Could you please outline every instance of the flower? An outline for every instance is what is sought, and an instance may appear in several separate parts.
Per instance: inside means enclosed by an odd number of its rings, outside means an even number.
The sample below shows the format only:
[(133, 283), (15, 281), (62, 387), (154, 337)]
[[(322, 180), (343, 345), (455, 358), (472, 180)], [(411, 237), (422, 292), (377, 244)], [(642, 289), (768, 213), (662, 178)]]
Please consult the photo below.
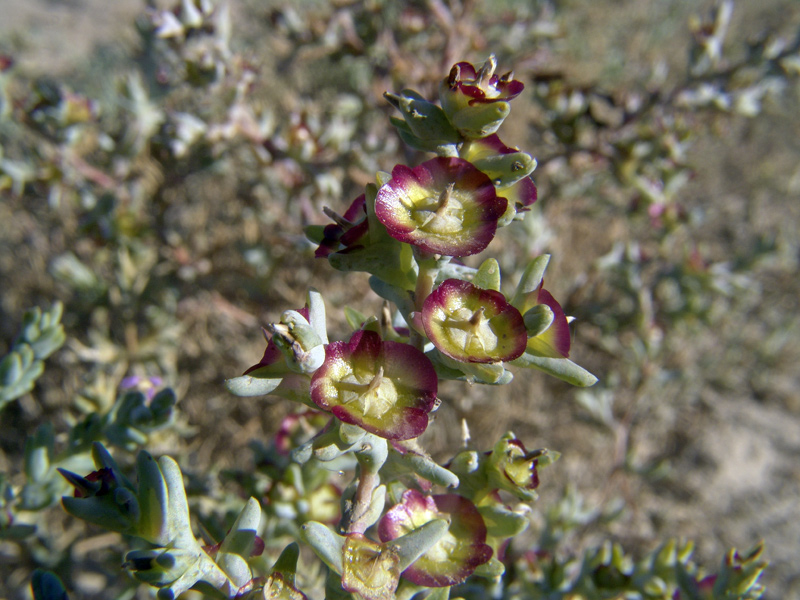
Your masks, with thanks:
[[(536, 166), (536, 161), (531, 156), (516, 149), (507, 146), (494, 134), (482, 139), (472, 140), (464, 144), (459, 155), (470, 162), (489, 177), (495, 186), (497, 195), (506, 198), (509, 204), (507, 211), (512, 219), (515, 213), (527, 210), (537, 199), (537, 188), (529, 176)], [(503, 217), (502, 221), (510, 220)]]
[(375, 210), (377, 217), (394, 239), (412, 244), (429, 253), (452, 256), (464, 256), (476, 254), (485, 249), (494, 237), (498, 220), (504, 213), (508, 204), (506, 199), (498, 197), (490, 179), (470, 163), (460, 158), (438, 157), (425, 162), (414, 168), (398, 165), (392, 170), (392, 179), (382, 186), (377, 194)]
[(423, 302), (422, 321), (426, 334), (438, 350), (449, 357), (463, 362), (490, 363), (514, 360), (524, 353), (527, 337), (523, 319), (519, 311), (507, 302), (506, 298), (499, 292), (480, 288), (468, 282), (456, 279), (448, 279), (438, 286)]
[(487, 470), (490, 482), (493, 487), (507, 491), (524, 500), (531, 500), (536, 498), (535, 490), (539, 484), (539, 478), (537, 470), (538, 458), (544, 455), (542, 451), (535, 451), (528, 453), (523, 443), (514, 434), (509, 432), (495, 445), (488, 458)]
[(459, 584), (472, 574), (477, 567), (489, 561), (493, 554), (492, 548), (485, 543), (487, 532), (484, 521), (474, 504), (468, 499), (456, 494), (448, 494), (427, 496), (416, 490), (410, 489), (403, 494), (401, 502), (390, 509), (378, 524), (378, 536), (385, 543), (411, 532), (433, 520), (443, 518), (449, 521), (448, 533), (403, 572), (402, 576), (417, 585), (431, 587), (444, 587)]
[(323, 238), (315, 253), (315, 257), (326, 257), (335, 252), (343, 252), (360, 247), (363, 239), (367, 232), (368, 225), (365, 194), (361, 194), (352, 203), (342, 217), (329, 209), (325, 210), (326, 214), (333, 219), (334, 223), (327, 225), (322, 232)]
[(520, 94), (525, 87), (520, 81), (513, 79), (513, 73), (509, 72), (499, 77), (494, 73), (497, 65), (495, 56), (491, 56), (478, 71), (470, 62), (460, 62), (453, 66), (448, 77), (440, 84), (440, 100), (446, 116), (461, 134), (469, 138), (481, 138), (495, 133), (511, 110), (508, 102)]
[(316, 314), (316, 321), (308, 304), (301, 309), (285, 311), (279, 323), (268, 324), (263, 333), (268, 341), (264, 354), (259, 362), (246, 370), (244, 376), (254, 372), (253, 377), (267, 378), (271, 375), (287, 375), (291, 373), (308, 374), (316, 370), (322, 363), (324, 356), (324, 343), (328, 340), (323, 329), (324, 338), (319, 334), (320, 326), (324, 327), (324, 315)]
[(357, 425), (369, 432), (387, 439), (409, 439), (419, 436), (427, 427), (429, 413), (435, 405), (438, 386), (438, 379), (432, 363), (421, 351), (407, 344), (382, 340), (376, 332), (361, 330), (353, 334), (349, 342), (334, 342), (325, 347), (325, 361), (312, 377), (310, 389), (311, 399), (321, 408), (332, 413), (343, 422)]
[(513, 72), (509, 72), (499, 77), (494, 72), (497, 65), (495, 56), (490, 56), (486, 63), (478, 71), (470, 62), (460, 62), (453, 66), (446, 80), (447, 85), (451, 91), (465, 97), (466, 103), (470, 105), (477, 103), (488, 103), (513, 100), (524, 90), (524, 84), (517, 80), (513, 79)]
[(342, 587), (347, 591), (369, 600), (392, 600), (399, 581), (400, 574), (399, 564), (400, 558), (391, 548), (377, 543), (367, 538), (362, 534), (355, 533), (346, 536), (343, 551), (343, 560)]
[(120, 390), (124, 391), (129, 390), (135, 390), (143, 393), (148, 401), (152, 400), (158, 390), (164, 383), (162, 378), (158, 376), (145, 377), (134, 375), (123, 378), (119, 385)]
[(529, 338), (527, 342), (526, 351), (536, 356), (552, 358), (568, 358), (571, 342), (568, 320), (561, 306), (549, 292), (540, 285), (538, 289), (528, 294), (520, 308), (523, 315), (537, 305), (545, 305), (553, 312), (553, 320), (549, 327), (543, 332)]

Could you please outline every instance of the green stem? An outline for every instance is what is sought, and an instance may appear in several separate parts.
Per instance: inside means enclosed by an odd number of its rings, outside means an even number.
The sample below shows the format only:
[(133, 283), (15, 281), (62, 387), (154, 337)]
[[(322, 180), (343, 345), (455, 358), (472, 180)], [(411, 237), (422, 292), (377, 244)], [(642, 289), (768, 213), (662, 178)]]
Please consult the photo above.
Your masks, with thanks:
[(419, 269), (414, 296), (415, 307), (417, 311), (421, 312), (425, 300), (432, 291), (439, 269), (439, 265), (435, 256), (420, 252), (415, 247), (415, 257), (418, 263)]

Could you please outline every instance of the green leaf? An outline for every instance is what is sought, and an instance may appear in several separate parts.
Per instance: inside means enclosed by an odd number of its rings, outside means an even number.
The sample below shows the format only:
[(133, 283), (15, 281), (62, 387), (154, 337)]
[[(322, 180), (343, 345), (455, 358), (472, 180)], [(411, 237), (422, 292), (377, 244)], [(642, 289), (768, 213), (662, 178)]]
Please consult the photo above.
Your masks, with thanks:
[(496, 259), (492, 258), (488, 258), (483, 262), (473, 278), (472, 283), (478, 287), (500, 292), (501, 279), (500, 268)]
[(430, 482), (444, 487), (455, 488), (459, 486), (459, 479), (455, 474), (440, 465), (427, 456), (412, 452), (401, 453), (393, 451), (390, 455), (391, 460), (401, 464), (423, 478)]
[(322, 225), (307, 225), (304, 229), (304, 233), (307, 239), (315, 244), (319, 244), (323, 241), (324, 237), (324, 230), (326, 226)]
[(488, 505), (477, 508), (483, 518), (487, 528), (487, 533), (489, 536), (506, 539), (517, 535), (526, 530), (530, 523), (529, 518), (525, 515), (517, 513), (501, 505)]
[(0, 540), (13, 540), (17, 541), (22, 540), (34, 534), (37, 530), (36, 525), (28, 524), (14, 524), (4, 528), (0, 528)]
[(535, 169), (537, 165), (536, 160), (526, 153), (522, 152), (515, 152), (506, 154), (496, 154), (479, 160), (475, 160), (473, 164), (481, 171), (487, 175), (497, 187), (502, 188), (508, 187), (518, 182), (532, 173)]
[(510, 303), (519, 308), (527, 295), (528, 294), (538, 289), (542, 282), (550, 258), (550, 254), (543, 254), (530, 261), (527, 266), (521, 277), (514, 295)]
[(367, 320), (367, 316), (359, 311), (348, 306), (345, 306), (344, 311), (347, 322), (351, 329), (356, 330), (360, 329), (363, 323)]
[(141, 451), (137, 457), (138, 492), (137, 496), (140, 512), (137, 535), (156, 545), (165, 546), (170, 543), (171, 539), (170, 531), (169, 496), (164, 476), (156, 460), (147, 451)]
[(341, 575), (343, 568), (342, 561), (344, 544), (345, 538), (335, 533), (327, 526), (321, 523), (313, 521), (310, 521), (302, 525), (302, 535), (305, 540), (324, 563), (334, 571)]
[(553, 322), (555, 316), (553, 311), (547, 304), (537, 304), (523, 314), (523, 320), (526, 328), (527, 334), (529, 338), (539, 336), (547, 330)]
[(511, 364), (517, 366), (525, 368), (535, 368), (545, 372), (573, 385), (580, 387), (588, 387), (594, 385), (598, 380), (598, 378), (586, 370), (570, 360), (565, 358), (548, 358), (536, 356), (526, 352), (520, 357), (511, 362)]
[(294, 578), (296, 573), (299, 554), (299, 546), (296, 542), (292, 542), (283, 550), (273, 566), (272, 572), (278, 572), (291, 577), (291, 583), (294, 584)]
[(474, 572), (474, 576), (484, 577), (490, 579), (502, 576), (505, 572), (505, 568), (502, 562), (500, 562), (497, 558), (493, 557), (487, 562), (477, 567)]
[(426, 523), (420, 527), (408, 533), (389, 542), (396, 550), (400, 559), (399, 566), (402, 572), (420, 557), (437, 543), (449, 531), (449, 524), (447, 520), (443, 519), (435, 519)]
[(167, 520), (169, 528), (169, 539), (176, 547), (191, 548), (198, 545), (191, 528), (188, 504), (180, 468), (175, 460), (167, 456), (162, 456), (158, 462), (167, 488), (168, 508)]
[(4, 387), (9, 387), (17, 383), (21, 379), (23, 372), (22, 356), (17, 352), (10, 352), (0, 363), (0, 384)]
[(249, 397), (265, 395), (271, 393), (281, 384), (282, 378), (264, 378), (245, 375), (226, 380), (225, 384), (227, 389), (235, 395), (243, 397)]

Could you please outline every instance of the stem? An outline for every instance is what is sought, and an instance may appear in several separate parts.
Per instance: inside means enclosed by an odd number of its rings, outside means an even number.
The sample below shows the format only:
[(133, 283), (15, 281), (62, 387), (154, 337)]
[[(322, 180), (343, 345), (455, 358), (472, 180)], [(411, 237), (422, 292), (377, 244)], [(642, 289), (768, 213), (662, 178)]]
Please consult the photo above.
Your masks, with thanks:
[(419, 252), (414, 248), (415, 255), (419, 268), (414, 297), (414, 301), (416, 310), (421, 312), (425, 300), (432, 291), (435, 280), (439, 270), (438, 262), (435, 256), (425, 253)]
[(387, 441), (372, 434), (367, 434), (360, 443), (360, 449), (354, 453), (358, 462), (358, 482), (351, 507), (344, 516), (343, 523), (343, 529), (346, 534), (359, 533), (363, 534), (369, 526), (371, 526), (379, 515), (375, 515), (372, 505), (374, 491), (380, 484), (379, 472), (388, 457), (388, 446)]
[(353, 502), (346, 529), (346, 534), (359, 533), (363, 534), (370, 525), (365, 518), (368, 514), (371, 503), (374, 490), (379, 484), (380, 479), (377, 473), (371, 472), (363, 468), (363, 465), (359, 464), (359, 479)]

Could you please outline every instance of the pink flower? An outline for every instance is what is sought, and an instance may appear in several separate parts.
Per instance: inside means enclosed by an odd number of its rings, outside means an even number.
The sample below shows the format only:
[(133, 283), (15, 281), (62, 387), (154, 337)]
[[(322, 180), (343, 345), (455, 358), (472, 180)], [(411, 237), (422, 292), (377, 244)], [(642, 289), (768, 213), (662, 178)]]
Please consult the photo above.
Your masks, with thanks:
[(312, 378), (310, 389), (312, 400), (322, 409), (332, 413), (343, 422), (358, 425), (367, 431), (387, 439), (403, 440), (419, 436), (427, 427), (429, 413), (435, 405), (439, 380), (432, 364), (422, 352), (407, 344), (382, 340), (376, 332), (361, 330), (353, 334), (349, 342), (334, 342), (325, 347), (325, 361)]
[(378, 190), (375, 210), (377, 217), (394, 239), (415, 245), (428, 253), (452, 256), (465, 256), (479, 253), (487, 247), (495, 235), (498, 219), (504, 214), (508, 203), (506, 199), (497, 197), (493, 184), (487, 176), (463, 159), (439, 157), (425, 162), (412, 169), (402, 165), (396, 166), (392, 172), (392, 179)]
[(457, 63), (440, 86), (440, 101), (446, 116), (459, 133), (468, 139), (483, 138), (496, 132), (510, 111), (509, 101), (519, 95), (524, 88), (523, 84), (513, 78), (513, 73), (508, 73), (499, 77), (495, 75), (496, 61), (493, 55), (478, 71), (472, 64), (465, 62)]
[(403, 494), (401, 503), (391, 508), (379, 523), (378, 532), (380, 539), (385, 543), (409, 533), (435, 519), (445, 519), (450, 523), (448, 531), (437, 543), (402, 573), (403, 577), (420, 586), (443, 587), (455, 585), (464, 581), (481, 565), (489, 561), (493, 554), (492, 548), (486, 544), (486, 526), (478, 510), (471, 501), (457, 494), (450, 494), (427, 496), (416, 490), (410, 489)]
[(326, 208), (326, 212), (335, 222), (326, 226), (323, 230), (323, 238), (315, 253), (315, 257), (326, 257), (333, 252), (341, 252), (360, 247), (360, 243), (367, 233), (368, 227), (365, 194), (362, 194), (354, 200), (342, 217)]
[(514, 360), (524, 353), (527, 337), (522, 315), (512, 306), (500, 292), (482, 289), (468, 282), (456, 279), (448, 279), (441, 284), (423, 301), (422, 320), (426, 334), (438, 350), (449, 357), (463, 362), (490, 363)]
[(517, 80), (513, 79), (513, 72), (509, 72), (501, 76), (495, 75), (496, 59), (492, 56), (478, 71), (473, 64), (466, 62), (460, 62), (453, 66), (446, 81), (450, 93), (463, 96), (469, 105), (480, 103), (491, 103), (501, 101), (508, 101), (517, 97), (524, 89), (524, 84)]
[(525, 299), (521, 308), (523, 314), (537, 305), (544, 304), (552, 310), (554, 317), (552, 324), (542, 333), (528, 339), (526, 351), (536, 356), (552, 358), (569, 358), (571, 339), (568, 321), (563, 309), (551, 294), (540, 285), (539, 289), (529, 294)]

